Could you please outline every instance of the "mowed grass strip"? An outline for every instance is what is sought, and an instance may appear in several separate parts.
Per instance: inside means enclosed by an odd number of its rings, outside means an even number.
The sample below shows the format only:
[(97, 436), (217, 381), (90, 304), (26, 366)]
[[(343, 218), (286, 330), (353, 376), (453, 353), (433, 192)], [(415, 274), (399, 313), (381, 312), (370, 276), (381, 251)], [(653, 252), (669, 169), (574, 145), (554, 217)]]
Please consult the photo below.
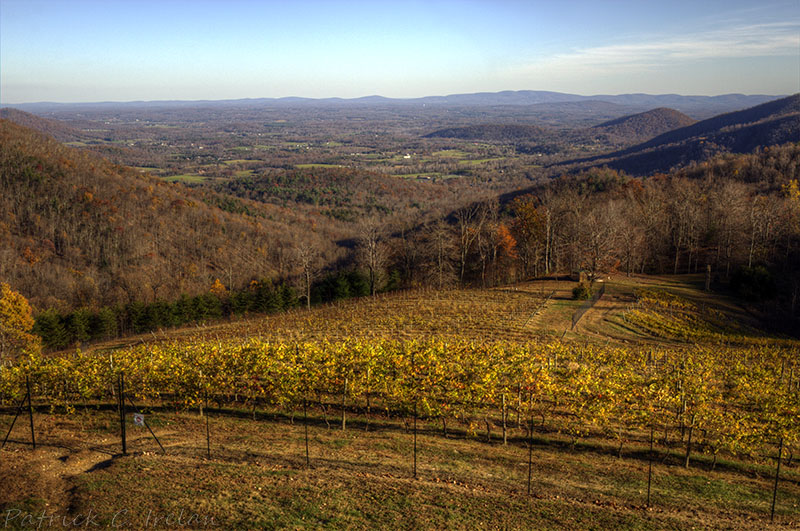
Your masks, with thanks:
[[(573, 446), (565, 436), (543, 430), (534, 432), (532, 495), (526, 493), (528, 450), (524, 430), (513, 430), (508, 445), (503, 446), (496, 428), (489, 443), (484, 433), (469, 434), (466, 425), (453, 423), (446, 439), (434, 421), (419, 421), (417, 479), (412, 478), (413, 438), (410, 419), (350, 414), (347, 430), (341, 431), (337, 411), (313, 409), (309, 413), (309, 451), (312, 465), (306, 468), (303, 412), (295, 411), (293, 424), (290, 413), (257, 409), (255, 422), (249, 410), (211, 411), (211, 459), (205, 458), (205, 419), (195, 412), (177, 413), (161, 410), (147, 416), (168, 452), (163, 456), (145, 429), (128, 425), (129, 455), (111, 458), (103, 454), (104, 466), (89, 469), (71, 479), (68, 509), (72, 515), (94, 511), (101, 525), (127, 524), (128, 528), (165, 528), (194, 517), (192, 528), (203, 528), (208, 521), (224, 529), (281, 528), (380, 529), (692, 529), (764, 529), (768, 524), (772, 485), (768, 467), (681, 468), (677, 459), (654, 463), (653, 508), (646, 509), (647, 467), (645, 447), (633, 446), (619, 459), (607, 440), (587, 438)], [(36, 415), (44, 449), (64, 443), (76, 450), (81, 444), (119, 453), (115, 411), (88, 411), (68, 416)], [(799, 524), (800, 489), (796, 465), (787, 467), (779, 494), (777, 516), (781, 529)], [(49, 507), (46, 493), (29, 492), (27, 497), (2, 506), (3, 510)], [(15, 443), (15, 467), (24, 467), (26, 455), (39, 466), (35, 453)]]

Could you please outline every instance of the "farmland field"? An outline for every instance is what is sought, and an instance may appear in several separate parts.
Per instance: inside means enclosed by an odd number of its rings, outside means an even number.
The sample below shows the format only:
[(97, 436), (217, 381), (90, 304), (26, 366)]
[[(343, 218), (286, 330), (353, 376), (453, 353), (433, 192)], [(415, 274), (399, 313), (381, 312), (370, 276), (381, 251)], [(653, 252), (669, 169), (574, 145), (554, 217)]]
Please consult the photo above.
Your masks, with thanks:
[(201, 175), (193, 174), (184, 174), (180, 175), (174, 175), (161, 178), (168, 182), (200, 183), (204, 182), (207, 178)]

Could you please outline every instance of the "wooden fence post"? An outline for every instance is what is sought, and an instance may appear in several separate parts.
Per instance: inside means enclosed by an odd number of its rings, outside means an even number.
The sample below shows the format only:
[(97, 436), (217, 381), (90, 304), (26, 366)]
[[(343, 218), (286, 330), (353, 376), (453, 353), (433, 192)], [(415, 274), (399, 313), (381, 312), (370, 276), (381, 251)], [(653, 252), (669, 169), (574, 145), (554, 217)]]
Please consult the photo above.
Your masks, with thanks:
[(29, 377), (26, 375), (26, 382), (28, 402), (28, 409), (29, 415), (31, 436), (33, 449), (36, 450), (36, 444), (34, 427), (31, 389)]
[(124, 373), (120, 372), (118, 376), (118, 396), (119, 406), (121, 437), (122, 451), (123, 455), (127, 455), (126, 435), (125, 416), (124, 387)]

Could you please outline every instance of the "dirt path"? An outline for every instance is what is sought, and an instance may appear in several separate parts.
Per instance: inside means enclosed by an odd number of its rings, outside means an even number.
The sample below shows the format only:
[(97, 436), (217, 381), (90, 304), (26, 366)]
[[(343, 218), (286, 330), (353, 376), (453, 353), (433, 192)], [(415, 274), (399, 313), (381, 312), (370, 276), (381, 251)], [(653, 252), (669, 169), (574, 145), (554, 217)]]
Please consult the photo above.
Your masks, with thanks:
[(611, 318), (624, 312), (635, 300), (632, 295), (613, 293), (609, 283), (606, 292), (583, 316), (576, 326), (575, 331), (582, 334), (605, 339), (622, 340), (633, 339), (632, 331), (630, 337), (622, 331), (613, 330), (611, 324)]
[(656, 338), (627, 327), (616, 318), (629, 309), (636, 301), (633, 291), (627, 286), (612, 280), (607, 282), (605, 294), (583, 316), (574, 329), (574, 333), (606, 342), (625, 344), (642, 344), (663, 345), (671, 342), (664, 338)]
[[(74, 480), (77, 476), (101, 468), (113, 460), (112, 454), (84, 449), (71, 449), (63, 447), (38, 446), (36, 450), (28, 448), (4, 449), (0, 455), (2, 462), (0, 469), (0, 500), (8, 507), (18, 504), (35, 514), (66, 516), (72, 511), (72, 497), (75, 486)], [(31, 500), (41, 501), (41, 507), (31, 506)]]
[[(0, 453), (0, 509), (5, 511), (13, 509), (30, 512), (37, 519), (43, 514), (45, 518), (53, 517), (60, 527), (62, 517), (74, 514), (75, 506), (76, 478), (110, 466), (114, 460), (121, 457), (118, 439), (98, 436), (87, 438), (87, 432), (80, 430), (75, 426), (68, 427), (50, 423), (49, 418), (35, 420), (37, 427), (37, 447), (34, 451), (27, 442), (27, 433), (16, 430), (6, 446)], [(151, 439), (149, 434), (129, 436), (127, 440), (129, 447), (145, 439)], [(164, 446), (180, 445), (186, 441), (172, 441)], [(160, 437), (172, 435), (169, 430), (157, 433)]]

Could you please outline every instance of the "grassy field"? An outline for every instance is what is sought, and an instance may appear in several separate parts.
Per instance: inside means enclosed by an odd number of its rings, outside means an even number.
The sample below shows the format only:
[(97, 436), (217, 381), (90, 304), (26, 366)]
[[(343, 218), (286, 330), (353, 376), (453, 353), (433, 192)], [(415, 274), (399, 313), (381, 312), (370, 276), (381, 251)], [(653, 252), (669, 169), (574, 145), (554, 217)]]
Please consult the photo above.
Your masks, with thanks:
[(255, 163), (259, 163), (263, 161), (248, 159), (233, 159), (231, 160), (222, 161), (222, 163), (226, 165), (237, 164)]
[(177, 175), (162, 177), (163, 180), (169, 182), (201, 183), (207, 180), (207, 177), (195, 174), (180, 174), (182, 175)]
[(457, 149), (445, 149), (447, 150), (442, 150), (431, 153), (433, 157), (447, 158), (464, 159), (469, 157), (469, 153), (465, 151)]
[[(448, 421), (446, 433), (439, 419), (418, 419), (417, 474), (415, 478), (413, 419), (388, 413), (375, 403), (368, 414), (365, 404), (345, 405), (346, 429), (341, 428), (342, 409), (334, 397), (321, 397), (304, 411), (231, 400), (201, 412), (175, 408), (167, 397), (144, 404), (148, 422), (166, 450), (163, 454), (146, 428), (136, 427), (128, 415), (128, 455), (121, 455), (118, 414), (111, 404), (77, 406), (72, 415), (35, 403), (36, 451), (30, 448), (28, 418), (19, 419), (0, 458), (0, 516), (10, 529), (35, 529), (39, 515), (76, 518), (92, 513), (99, 526), (133, 529), (201, 528), (234, 529), (377, 529), (796, 529), (800, 527), (800, 473), (795, 455), (784, 455), (774, 523), (769, 522), (776, 460), (768, 454), (735, 459), (696, 452), (688, 469), (683, 466), (683, 441), (674, 436), (649, 453), (649, 433), (632, 432), (620, 458), (615, 441), (596, 429), (576, 440), (563, 431), (557, 413), (536, 420), (532, 436), (513, 415), (508, 420), (508, 441), (503, 445), (500, 415)], [(696, 340), (654, 333), (649, 321), (686, 315), (707, 333), (699, 338), (733, 343), (788, 342), (786, 338), (770, 338), (756, 329), (754, 318), (732, 299), (702, 291), (701, 277), (617, 277), (606, 279), (606, 293), (573, 329), (571, 318), (582, 302), (571, 300), (572, 281), (544, 280), (489, 290), (410, 291), (336, 303), (315, 308), (165, 332), (94, 346), (101, 353), (124, 345), (199, 338), (222, 341), (256, 337), (286, 341), (390, 337), (402, 340), (432, 337), (528, 342), (561, 340), (580, 344), (651, 345), (680, 348)], [(671, 307), (664, 316), (647, 306), (641, 293), (654, 293), (680, 301), (680, 312)], [(0, 410), (0, 436), (12, 425), (13, 406)], [(652, 461), (651, 505), (647, 506), (648, 469)], [(648, 318), (635, 321), (625, 316), (636, 309)], [(209, 424), (211, 455), (206, 454), (206, 419)], [(531, 460), (531, 489), (528, 494), (528, 456)], [(306, 427), (308, 431), (308, 465), (306, 461)]]
[(324, 163), (307, 163), (305, 164), (297, 164), (294, 166), (298, 169), (321, 168), (337, 168), (342, 167), (341, 165)]
[[(188, 337), (229, 338), (256, 336), (275, 339), (312, 340), (352, 337), (395, 337), (399, 339), (426, 338), (434, 335), (479, 341), (492, 340), (525, 342), (540, 339), (562, 339), (575, 342), (620, 345), (654, 344), (679, 347), (693, 342), (678, 338), (656, 337), (632, 325), (620, 326), (622, 315), (636, 306), (636, 291), (640, 289), (666, 290), (709, 310), (718, 310), (744, 326), (753, 341), (770, 337), (753, 328), (754, 318), (732, 299), (703, 291), (700, 276), (660, 277), (627, 277), (619, 275), (607, 282), (606, 293), (573, 329), (572, 316), (582, 303), (572, 299), (572, 289), (577, 283), (567, 280), (542, 280), (489, 290), (474, 289), (424, 290), (386, 294), (371, 298), (345, 300), (315, 308), (310, 312), (298, 310), (272, 315), (241, 319), (233, 322), (210, 323), (205, 326), (166, 331), (158, 335), (159, 340)], [(155, 341), (152, 335), (131, 338), (130, 343)], [(98, 348), (109, 348), (120, 343), (114, 342)], [(541, 306), (542, 301), (549, 296), (547, 303)]]

